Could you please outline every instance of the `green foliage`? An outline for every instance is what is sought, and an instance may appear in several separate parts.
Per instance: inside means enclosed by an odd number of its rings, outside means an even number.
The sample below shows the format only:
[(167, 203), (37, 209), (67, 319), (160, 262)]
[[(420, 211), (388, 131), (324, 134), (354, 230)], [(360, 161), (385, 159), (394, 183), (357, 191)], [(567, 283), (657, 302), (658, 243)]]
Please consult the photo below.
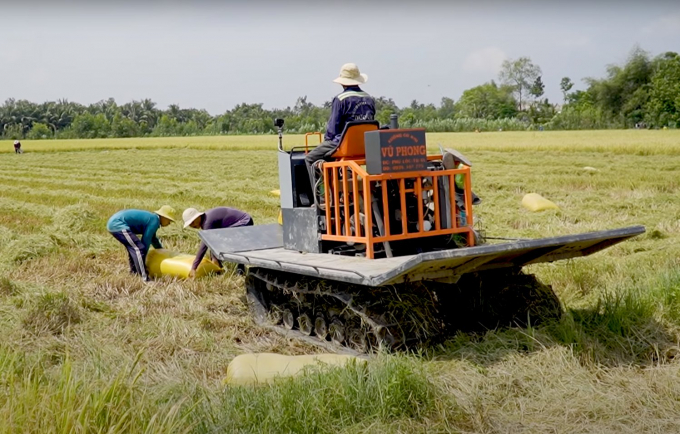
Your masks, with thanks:
[(607, 77), (601, 79), (587, 78), (588, 90), (567, 94), (569, 82), (563, 80), (563, 90), (567, 106), (562, 111), (565, 115), (550, 121), (550, 128), (568, 128), (572, 126), (580, 128), (663, 127), (676, 127), (680, 116), (680, 62), (676, 53), (669, 52), (652, 59), (648, 53), (635, 47), (624, 65), (610, 65), (607, 69)]
[(33, 140), (44, 139), (52, 137), (52, 130), (45, 124), (37, 122), (33, 124), (33, 125), (26, 137)]
[[(561, 113), (543, 97), (545, 90), (540, 68), (527, 57), (504, 61), (499, 77), (501, 86), (493, 81), (465, 90), (458, 101), (444, 95), (438, 105), (421, 103), (414, 100), (406, 107), (399, 107), (391, 97), (375, 96), (376, 110), (375, 119), (383, 125), (388, 125), (392, 114), (400, 115), (400, 125), (432, 125), (436, 131), (475, 131), (478, 121), (470, 122), (466, 119), (494, 120), (515, 118), (520, 121), (502, 129), (572, 128), (677, 127), (680, 122), (680, 62), (676, 53), (669, 52), (655, 58), (639, 48), (635, 48), (624, 65), (609, 65), (605, 78), (586, 78), (588, 89), (570, 92), (574, 84), (568, 76), (559, 81), (565, 104)], [(151, 99), (135, 100), (119, 106), (112, 97), (87, 106), (62, 100), (37, 104), (24, 100), (8, 99), (0, 108), (0, 137), (7, 139), (28, 139), (58, 138), (62, 139), (190, 136), (240, 134), (274, 134), (273, 118), (285, 118), (287, 133), (325, 132), (331, 104), (328, 100), (318, 107), (302, 95), (293, 106), (282, 109), (265, 109), (262, 103), (241, 103), (223, 113), (213, 116), (204, 110), (180, 107), (174, 103), (161, 111)], [(485, 124), (481, 129), (495, 129)], [(465, 128), (469, 124), (476, 124), (472, 129)], [(466, 122), (453, 122), (464, 118)]]
[(548, 98), (541, 100), (535, 101), (529, 108), (528, 112), (528, 116), (531, 121), (532, 127), (538, 125), (542, 126), (547, 122), (551, 121), (555, 117), (556, 113), (555, 107), (549, 103)]
[(14, 124), (16, 125), (7, 125), (6, 123), (5, 127), (4, 134), (3, 134), (5, 138), (13, 140), (19, 139), (23, 138), (23, 127), (20, 125)]
[(178, 135), (179, 125), (177, 119), (169, 117), (170, 116), (163, 114), (158, 123), (155, 127), (153, 131), (153, 136), (173, 136)]
[(574, 85), (574, 84), (569, 77), (563, 77), (561, 80), (560, 84), (560, 88), (563, 93), (563, 99), (566, 104), (567, 99), (567, 95)]
[(666, 126), (677, 127), (680, 123), (680, 54), (669, 52), (660, 57), (657, 62), (657, 68), (651, 79), (651, 86), (645, 119), (650, 125), (660, 127)]
[(141, 135), (141, 129), (139, 124), (128, 118), (124, 117), (121, 113), (116, 113), (113, 118), (111, 122), (111, 135), (114, 137), (126, 138), (127, 137), (136, 137)]
[(377, 97), (375, 100), (376, 113), (375, 118), (377, 120), (383, 125), (389, 124), (390, 120), (390, 114), (399, 114), (399, 108), (394, 101), (390, 98), (381, 97)]
[(438, 110), (438, 117), (442, 119), (446, 119), (453, 118), (456, 111), (454, 99), (450, 98), (444, 96), (441, 101), (440, 106)]
[(71, 123), (75, 115), (85, 111), (85, 107), (75, 103), (71, 103), (65, 100), (61, 100), (54, 102), (46, 102), (42, 104), (37, 104), (24, 100), (20, 100), (8, 99), (0, 108), (0, 130), (5, 138), (19, 139), (22, 138), (31, 130), (34, 123), (42, 123), (48, 126), (54, 136), (56, 131), (68, 127)]
[(417, 120), (405, 123), (400, 121), (400, 126), (407, 128), (424, 128), (429, 132), (470, 132), (474, 131), (478, 132), (489, 131), (524, 131), (528, 129), (530, 125), (528, 123), (515, 118), (486, 119), (478, 118), (457, 118), (453, 119), (436, 119), (428, 121), (421, 121)]
[(517, 103), (512, 94), (514, 89), (509, 86), (499, 86), (493, 81), (483, 85), (464, 91), (460, 99), (456, 104), (456, 118), (497, 119), (510, 118), (514, 117), (517, 113), (516, 107)]
[(71, 126), (71, 129), (77, 138), (107, 138), (111, 129), (110, 123), (104, 114), (100, 114), (94, 115), (90, 113), (83, 113), (75, 117)]
[(524, 109), (524, 99), (531, 91), (532, 87), (541, 74), (541, 68), (537, 65), (533, 64), (530, 58), (526, 57), (521, 57), (515, 60), (506, 60), (502, 63), (501, 70), (499, 74), (499, 78), (501, 82), (511, 87), (517, 96), (517, 105), (520, 111)]
[(621, 125), (603, 113), (602, 109), (585, 104), (582, 106), (572, 106), (568, 105), (562, 108), (562, 110), (554, 115), (549, 121), (544, 124), (544, 128), (552, 130), (585, 130), (602, 129), (621, 128)]
[(533, 82), (529, 92), (533, 97), (537, 99), (539, 98), (544, 94), (545, 86), (540, 75)]
[(591, 94), (594, 105), (600, 108), (607, 117), (617, 120), (628, 126), (632, 126), (643, 120), (643, 109), (649, 97), (649, 84), (654, 67), (648, 53), (636, 48), (631, 53), (628, 60), (624, 66), (612, 65), (608, 66), (607, 78), (601, 79), (589, 78), (585, 80), (589, 85), (587, 92)]

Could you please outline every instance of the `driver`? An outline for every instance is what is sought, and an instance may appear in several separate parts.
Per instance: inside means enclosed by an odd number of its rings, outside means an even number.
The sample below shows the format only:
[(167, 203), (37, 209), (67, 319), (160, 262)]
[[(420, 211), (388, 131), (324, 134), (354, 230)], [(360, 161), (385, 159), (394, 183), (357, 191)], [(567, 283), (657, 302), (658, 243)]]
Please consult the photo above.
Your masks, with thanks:
[(339, 144), (340, 138), (346, 124), (352, 121), (373, 120), (375, 113), (375, 103), (372, 97), (358, 86), (367, 82), (368, 76), (360, 72), (356, 64), (352, 63), (342, 65), (339, 76), (332, 81), (343, 86), (343, 92), (333, 98), (331, 112), (324, 141), (306, 155), (305, 160), (309, 174), (311, 186), (314, 191), (315, 178), (313, 164), (319, 160), (327, 161)]

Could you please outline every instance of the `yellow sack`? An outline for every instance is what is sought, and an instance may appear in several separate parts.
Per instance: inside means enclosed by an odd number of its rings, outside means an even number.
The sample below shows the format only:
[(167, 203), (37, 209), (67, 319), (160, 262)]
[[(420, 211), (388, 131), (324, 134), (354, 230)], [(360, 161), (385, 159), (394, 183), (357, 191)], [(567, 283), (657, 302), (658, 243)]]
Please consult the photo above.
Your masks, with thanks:
[(352, 361), (363, 363), (367, 361), (350, 355), (324, 354), (312, 355), (290, 356), (268, 353), (242, 354), (234, 358), (228, 366), (227, 375), (222, 383), (233, 385), (243, 385), (263, 383), (268, 383), (279, 377), (288, 377), (298, 375), (308, 366), (343, 366)]
[(554, 203), (538, 194), (534, 193), (529, 193), (524, 196), (522, 200), (522, 205), (529, 210), (534, 212), (538, 211), (542, 211), (550, 209), (555, 209), (559, 210), (559, 207)]
[[(150, 276), (154, 277), (171, 276), (183, 278), (187, 278), (196, 255), (191, 255), (172, 251), (165, 249), (150, 249), (147, 255), (146, 262), (147, 268)], [(211, 261), (204, 257), (196, 271), (196, 278), (201, 277), (212, 272), (222, 271), (222, 269), (211, 262)]]

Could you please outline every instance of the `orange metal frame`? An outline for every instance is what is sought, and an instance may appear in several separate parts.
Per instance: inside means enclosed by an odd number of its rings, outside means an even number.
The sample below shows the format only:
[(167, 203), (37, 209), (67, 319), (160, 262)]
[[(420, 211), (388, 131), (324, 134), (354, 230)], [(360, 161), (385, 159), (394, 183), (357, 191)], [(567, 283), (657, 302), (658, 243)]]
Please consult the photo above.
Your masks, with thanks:
[(305, 134), (305, 154), (309, 153), (309, 141), (308, 143), (309, 137), (311, 137), (318, 136), (319, 140), (318, 144), (322, 143), (323, 139), (323, 136), (321, 132), (310, 132)]
[[(434, 171), (426, 170), (422, 171), (369, 175), (364, 168), (365, 159), (356, 159), (328, 162), (324, 163), (326, 233), (321, 235), (321, 240), (360, 243), (366, 244), (366, 257), (373, 259), (375, 252), (375, 243), (380, 243), (442, 235), (467, 234), (468, 246), (474, 246), (472, 202), (470, 168), (466, 166), (460, 169)], [(401, 220), (401, 228), (390, 228), (390, 217), (393, 213), (388, 200), (388, 188), (382, 188), (382, 198), (377, 198), (383, 212), (384, 232), (380, 236), (373, 235), (374, 208), (374, 193), (376, 184), (388, 181), (399, 181)], [(418, 230), (409, 232), (406, 209), (407, 194), (415, 195), (418, 204), (423, 204), (423, 196), (427, 190), (432, 190), (434, 209), (435, 226), (428, 231), (424, 230), (425, 213), (422, 206), (418, 206)], [(438, 180), (443, 178), (449, 182), (451, 227), (447, 228), (443, 227), (440, 217)], [(465, 225), (460, 225), (457, 217), (459, 213), (455, 199), (455, 177), (459, 174), (464, 175), (464, 195), (466, 215)], [(406, 189), (406, 180), (413, 180), (413, 188)], [(442, 155), (430, 155), (427, 160), (441, 159)], [(359, 215), (363, 213), (365, 219), (363, 231)], [(423, 179), (431, 180), (430, 186), (423, 187)], [(345, 221), (340, 216), (341, 207), (344, 211)], [(355, 232), (352, 236), (352, 225)]]

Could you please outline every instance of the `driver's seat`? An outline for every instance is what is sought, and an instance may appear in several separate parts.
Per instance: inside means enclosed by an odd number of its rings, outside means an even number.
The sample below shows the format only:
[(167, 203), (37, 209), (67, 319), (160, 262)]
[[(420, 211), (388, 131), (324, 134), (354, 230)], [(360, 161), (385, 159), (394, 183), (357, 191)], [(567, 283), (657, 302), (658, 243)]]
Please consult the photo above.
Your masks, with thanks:
[(379, 122), (375, 120), (368, 120), (364, 121), (353, 121), (346, 124), (341, 135), (340, 141), (338, 146), (335, 150), (329, 157), (334, 160), (353, 160), (365, 158), (365, 144), (364, 133), (370, 131), (374, 131), (379, 129)]

